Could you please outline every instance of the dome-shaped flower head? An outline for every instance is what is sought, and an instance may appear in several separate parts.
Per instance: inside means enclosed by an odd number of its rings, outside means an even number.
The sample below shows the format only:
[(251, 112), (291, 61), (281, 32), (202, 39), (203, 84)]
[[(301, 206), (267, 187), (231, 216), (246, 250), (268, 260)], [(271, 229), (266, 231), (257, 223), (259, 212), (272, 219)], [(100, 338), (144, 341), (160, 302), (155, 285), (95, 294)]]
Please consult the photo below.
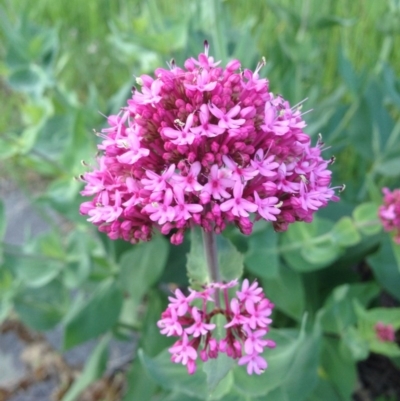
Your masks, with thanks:
[(138, 86), (118, 115), (108, 116), (108, 126), (100, 135), (104, 140), (99, 145), (98, 168), (83, 174), (82, 179), (87, 183), (81, 195), (92, 197), (80, 207), (81, 213), (89, 216), (89, 220), (112, 238), (122, 238), (133, 243), (149, 240), (155, 229), (171, 236), (171, 242), (176, 244), (182, 242), (186, 229), (196, 225), (220, 233), (228, 222), (236, 224), (244, 234), (250, 234), (254, 220), (263, 219), (271, 222), (277, 231), (285, 230), (289, 223), (296, 221), (311, 221), (313, 214), (330, 200), (337, 199), (330, 185), (331, 173), (328, 169), (329, 163), (321, 157), (321, 141), (313, 148), (309, 136), (303, 132), (305, 125), (299, 106), (291, 107), (285, 99), (270, 92), (268, 80), (259, 78), (259, 72), (264, 63), (260, 63), (255, 72), (241, 69), (239, 60), (232, 60), (224, 69), (208, 55), (207, 43), (203, 54), (187, 60), (181, 68), (172, 63), (170, 69), (156, 69), (154, 78), (144, 75), (137, 79)]

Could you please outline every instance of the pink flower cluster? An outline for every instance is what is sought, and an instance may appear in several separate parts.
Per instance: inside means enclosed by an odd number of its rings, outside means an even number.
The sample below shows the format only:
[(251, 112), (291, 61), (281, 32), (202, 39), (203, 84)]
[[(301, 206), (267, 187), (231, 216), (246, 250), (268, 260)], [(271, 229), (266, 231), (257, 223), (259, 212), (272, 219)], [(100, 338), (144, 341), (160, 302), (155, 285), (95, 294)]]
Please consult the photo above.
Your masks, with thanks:
[(395, 331), (392, 325), (390, 324), (385, 325), (384, 323), (380, 322), (378, 322), (374, 327), (376, 334), (377, 337), (380, 341), (385, 342), (394, 342), (395, 340)]
[[(237, 285), (237, 279), (227, 284), (217, 283), (210, 284), (201, 292), (190, 289), (190, 294), (186, 297), (178, 288), (175, 292), (175, 297), (169, 297), (170, 303), (157, 324), (163, 335), (181, 337), (169, 350), (172, 355), (171, 360), (175, 363), (181, 363), (186, 366), (190, 375), (196, 371), (196, 361), (198, 357), (204, 362), (211, 358), (217, 358), (220, 352), (224, 353), (234, 359), (238, 359), (238, 365), (247, 365), (247, 374), (261, 374), (267, 367), (267, 361), (260, 355), (265, 347), (274, 348), (276, 342), (264, 338), (269, 330), (269, 325), (272, 321), (270, 317), (274, 305), (264, 297), (262, 288), (255, 282), (250, 285), (246, 278), (237, 294), (229, 302), (228, 289)], [(213, 330), (217, 327), (212, 318), (219, 314), (223, 315), (226, 319), (225, 330), (225, 337), (219, 340), (213, 337)], [(223, 291), (225, 307), (220, 307), (216, 301), (220, 291)]]
[(396, 189), (392, 192), (387, 188), (383, 188), (382, 191), (384, 195), (383, 204), (379, 208), (378, 214), (383, 226), (385, 231), (395, 231), (394, 239), (396, 243), (400, 244), (400, 189)]
[(122, 238), (133, 243), (151, 238), (153, 228), (158, 228), (164, 235), (171, 234), (171, 242), (177, 244), (182, 242), (185, 230), (198, 224), (206, 231), (213, 229), (219, 234), (229, 222), (234, 222), (245, 235), (252, 233), (253, 218), (271, 221), (277, 231), (286, 230), (289, 223), (296, 221), (311, 221), (315, 211), (326, 205), (329, 200), (338, 200), (330, 186), (331, 172), (327, 169), (330, 162), (320, 157), (323, 144), (320, 139), (315, 147), (311, 146), (310, 137), (302, 131), (306, 124), (302, 118), (301, 104), (292, 107), (281, 96), (270, 93), (268, 81), (259, 77), (259, 71), (266, 62), (261, 62), (255, 71), (241, 68), (240, 61), (232, 60), (224, 69), (208, 55), (208, 43), (204, 53), (195, 58), (187, 59), (182, 69), (171, 62), (169, 70), (160, 68), (155, 71), (155, 78), (145, 75), (136, 79), (140, 89), (133, 89), (133, 94), (119, 114), (108, 116), (108, 127), (97, 134), (103, 138), (99, 146), (98, 166), (80, 177), (87, 183), (81, 194), (93, 198), (80, 206), (80, 213), (89, 216), (88, 220), (113, 239)]

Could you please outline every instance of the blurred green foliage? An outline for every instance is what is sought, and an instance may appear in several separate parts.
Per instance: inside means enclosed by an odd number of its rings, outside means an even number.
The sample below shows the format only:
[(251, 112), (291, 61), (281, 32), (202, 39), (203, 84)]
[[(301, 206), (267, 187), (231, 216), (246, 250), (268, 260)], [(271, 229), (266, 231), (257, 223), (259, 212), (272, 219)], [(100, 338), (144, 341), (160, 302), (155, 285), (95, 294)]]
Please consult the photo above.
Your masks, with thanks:
[[(399, 365), (399, 346), (379, 343), (372, 334), (377, 319), (399, 328), (400, 308), (383, 308), (378, 294), (389, 293), (396, 304), (400, 301), (400, 254), (389, 235), (382, 233), (376, 216), (383, 186), (400, 186), (400, 52), (400, 2), (396, 0), (379, 1), (315, 0), (290, 1), (200, 0), (96, 1), (4, 0), (0, 6), (0, 101), (3, 107), (0, 117), (0, 165), (5, 177), (31, 193), (32, 182), (40, 182), (44, 190), (35, 192), (31, 202), (49, 219), (51, 232), (28, 240), (21, 247), (12, 246), (3, 240), (7, 218), (0, 206), (0, 323), (12, 312), (33, 329), (46, 330), (60, 324), (63, 329), (65, 350), (92, 338), (103, 338), (89, 359), (81, 377), (64, 397), (69, 401), (104, 372), (110, 335), (125, 339), (130, 331), (142, 333), (139, 340), (140, 352), (128, 375), (130, 385), (125, 400), (170, 400), (217, 399), (242, 401), (270, 399), (276, 401), (349, 400), (357, 380), (356, 362), (366, 358), (370, 351), (382, 353)], [(91, 132), (106, 123), (102, 115), (117, 111), (128, 98), (135, 76), (150, 72), (173, 57), (179, 63), (202, 50), (203, 39), (208, 39), (215, 59), (239, 58), (244, 66), (252, 69), (263, 55), (268, 61), (263, 73), (269, 77), (273, 91), (281, 93), (294, 104), (308, 97), (307, 106), (315, 109), (307, 115), (308, 133), (315, 138), (320, 131), (330, 147), (325, 156), (337, 155), (333, 181), (348, 185), (339, 202), (324, 209), (311, 224), (297, 223), (278, 236), (268, 225), (258, 225), (253, 236), (245, 237), (230, 227), (219, 242), (224, 277), (229, 279), (244, 272), (247, 277), (259, 279), (277, 308), (272, 335), (279, 346), (266, 356), (270, 366), (262, 378), (248, 377), (241, 368), (224, 365), (206, 366), (195, 377), (189, 377), (183, 367), (171, 364), (165, 350), (171, 341), (159, 335), (156, 323), (166, 304), (166, 285), (187, 285), (186, 262), (192, 282), (205, 274), (194, 232), (181, 247), (170, 246), (165, 237), (156, 237), (152, 242), (135, 246), (106, 238), (92, 229), (78, 213), (80, 183), (73, 179), (84, 171), (80, 161), (92, 163), (97, 138)], [(69, 225), (66, 231), (54, 218), (54, 212)], [(366, 266), (371, 275), (367, 279), (359, 272)], [(223, 369), (225, 377), (212, 378), (216, 371)]]

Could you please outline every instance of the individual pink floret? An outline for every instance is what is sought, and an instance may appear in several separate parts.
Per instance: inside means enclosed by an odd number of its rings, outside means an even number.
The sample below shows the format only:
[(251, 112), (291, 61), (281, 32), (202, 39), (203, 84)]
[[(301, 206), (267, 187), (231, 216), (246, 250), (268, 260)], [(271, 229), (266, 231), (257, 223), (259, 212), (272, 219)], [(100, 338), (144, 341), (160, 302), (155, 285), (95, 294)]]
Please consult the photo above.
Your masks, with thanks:
[(185, 329), (186, 333), (190, 335), (193, 335), (193, 337), (198, 337), (207, 334), (207, 332), (212, 330), (217, 326), (214, 324), (206, 323), (203, 321), (203, 317), (201, 313), (196, 307), (193, 307), (191, 311), (192, 316), (194, 320), (194, 323), (190, 326)]
[(247, 372), (250, 376), (254, 373), (255, 373), (259, 375), (264, 372), (264, 371), (267, 367), (268, 366), (266, 360), (262, 357), (256, 352), (254, 352), (254, 353), (250, 355), (246, 355), (240, 358), (238, 362), (239, 365), (243, 365), (247, 364)]

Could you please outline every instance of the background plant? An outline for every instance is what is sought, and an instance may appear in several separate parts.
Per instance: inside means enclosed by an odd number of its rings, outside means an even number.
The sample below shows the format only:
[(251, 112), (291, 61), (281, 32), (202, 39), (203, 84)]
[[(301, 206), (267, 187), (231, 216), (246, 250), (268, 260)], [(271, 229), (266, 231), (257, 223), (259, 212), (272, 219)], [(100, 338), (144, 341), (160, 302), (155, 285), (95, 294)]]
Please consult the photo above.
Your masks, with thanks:
[[(399, 365), (399, 347), (393, 342), (377, 342), (373, 327), (378, 320), (399, 330), (399, 308), (388, 308), (387, 295), (397, 307), (400, 299), (400, 253), (388, 234), (383, 233), (376, 217), (381, 198), (381, 186), (400, 187), (400, 107), (399, 54), (393, 50), (399, 46), (400, 2), (301, 1), (295, 9), (292, 1), (212, 1), (52, 2), (43, 0), (32, 4), (17, 0), (3, 3), (0, 10), (1, 42), (1, 79), (0, 154), (3, 176), (18, 183), (49, 222), (51, 231), (39, 237), (28, 238), (21, 248), (2, 243), (0, 277), (0, 320), (13, 313), (34, 330), (47, 330), (59, 324), (63, 329), (65, 350), (93, 338), (103, 338), (88, 361), (83, 374), (64, 399), (72, 399), (86, 385), (101, 375), (105, 365), (109, 337), (130, 338), (131, 331), (139, 333), (139, 358), (135, 358), (128, 374), (129, 387), (125, 399), (214, 399), (239, 400), (258, 399), (348, 400), (357, 385), (357, 364), (372, 351), (386, 355)], [(184, 59), (198, 53), (204, 39), (210, 40), (213, 56), (224, 61), (238, 57), (243, 65), (252, 69), (263, 55), (268, 61), (264, 72), (274, 92), (281, 93), (294, 104), (308, 97), (305, 107), (315, 107), (307, 116), (308, 129), (316, 142), (319, 131), (330, 148), (327, 152), (337, 157), (333, 177), (336, 184), (347, 183), (340, 202), (320, 211), (312, 224), (297, 223), (284, 234), (275, 234), (269, 225), (260, 224), (253, 235), (247, 238), (230, 228), (218, 244), (226, 264), (244, 270), (246, 277), (260, 279), (268, 297), (276, 304), (272, 337), (279, 344), (268, 359), (269, 367), (262, 380), (245, 375), (241, 369), (235, 367), (223, 378), (214, 378), (206, 366), (195, 379), (188, 379), (185, 370), (171, 365), (166, 350), (170, 343), (158, 334), (156, 323), (166, 304), (167, 286), (187, 286), (186, 264), (201, 263), (195, 239), (188, 239), (179, 247), (170, 246), (161, 235), (147, 244), (134, 245), (111, 241), (94, 231), (78, 213), (80, 183), (72, 178), (84, 172), (79, 160), (91, 163), (96, 141), (91, 129), (104, 126), (104, 115), (117, 111), (129, 95), (135, 76), (151, 71), (173, 57), (181, 65)], [(40, 182), (44, 190), (32, 196), (32, 182)], [(6, 217), (2, 214), (0, 234), (5, 234)], [(60, 225), (53, 212), (67, 224)], [(101, 309), (102, 319), (95, 318)]]

